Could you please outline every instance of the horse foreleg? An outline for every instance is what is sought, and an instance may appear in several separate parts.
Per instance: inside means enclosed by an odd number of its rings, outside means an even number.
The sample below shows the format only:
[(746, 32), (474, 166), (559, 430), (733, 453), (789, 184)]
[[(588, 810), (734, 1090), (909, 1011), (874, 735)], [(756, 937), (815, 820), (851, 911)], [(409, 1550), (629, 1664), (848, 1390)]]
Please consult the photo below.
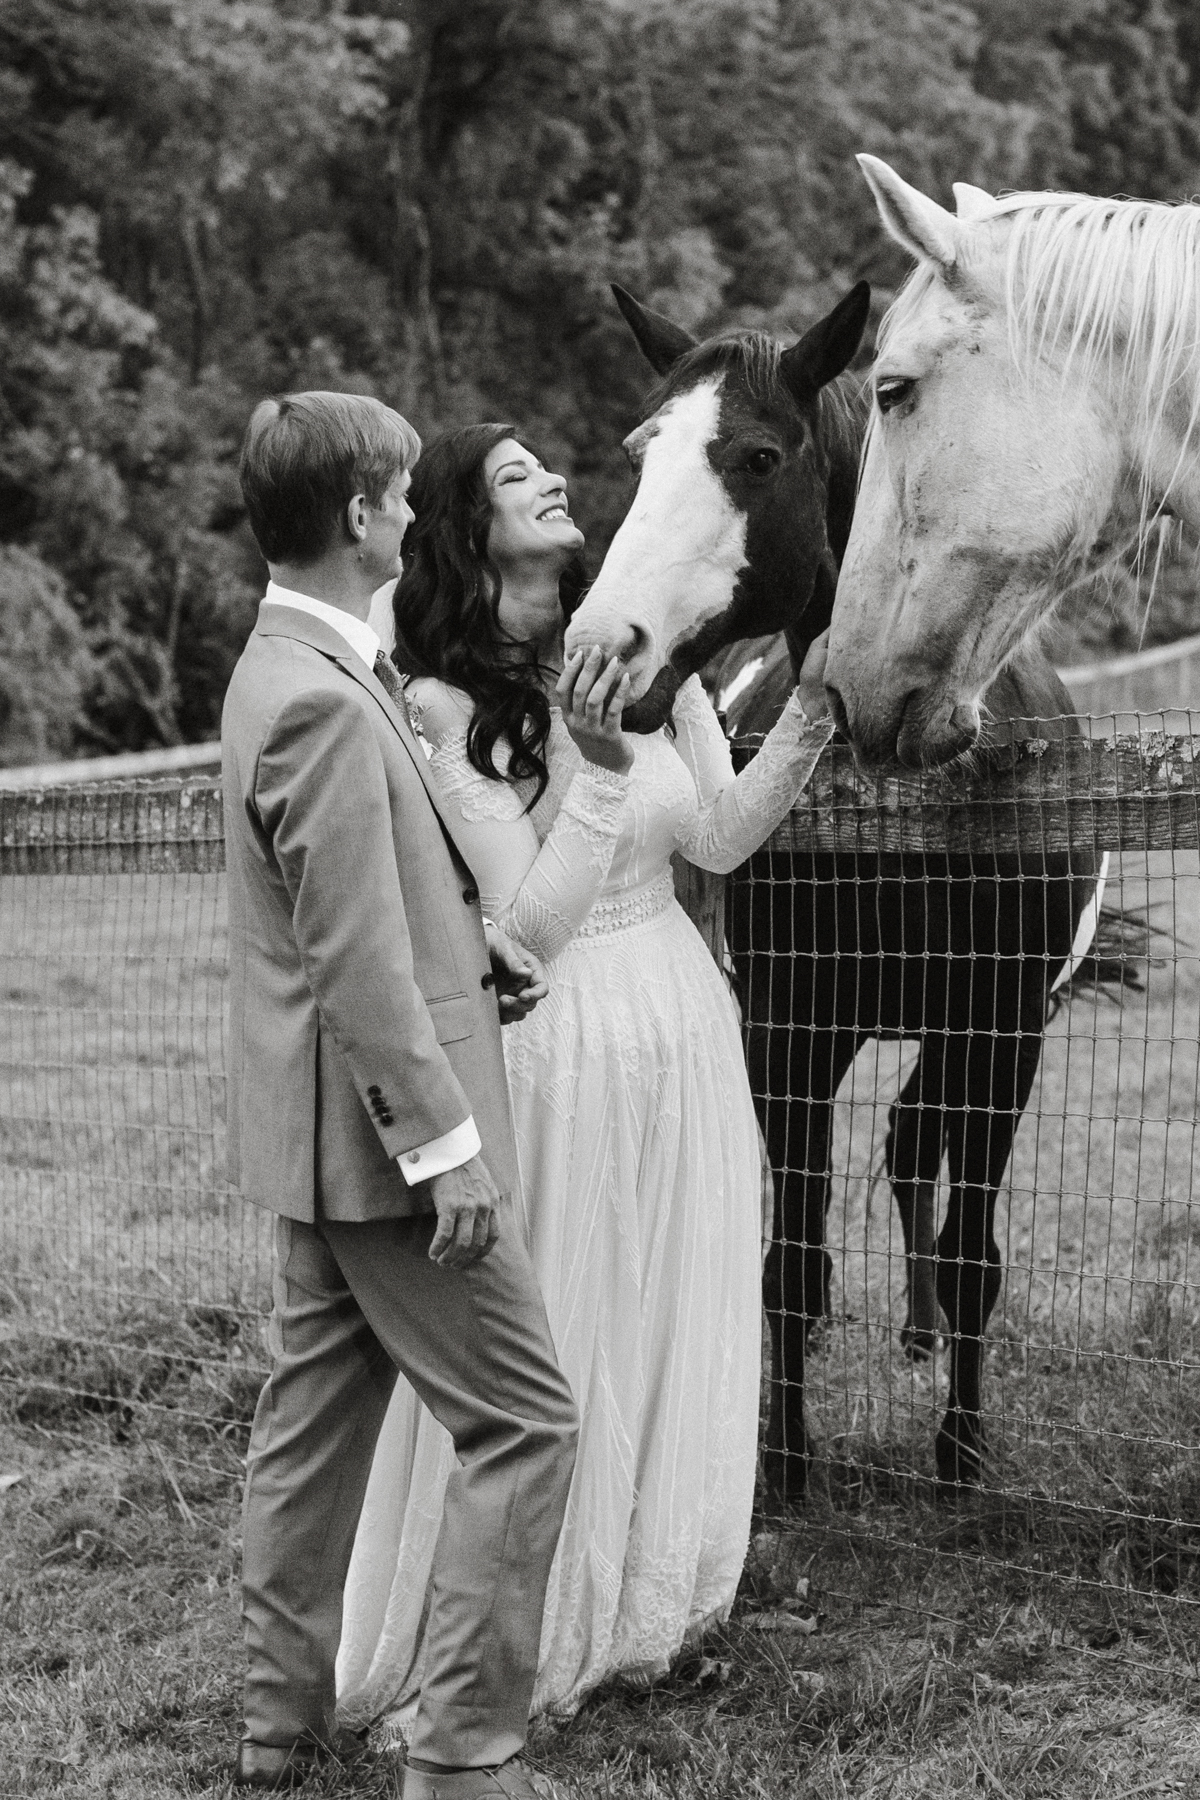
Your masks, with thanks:
[(944, 1040), (930, 1037), (925, 1040), (916, 1064), (889, 1113), (889, 1127), (885, 1147), (885, 1162), (903, 1233), (906, 1258), (907, 1315), (900, 1336), (901, 1345), (913, 1361), (925, 1360), (937, 1346), (940, 1326), (935, 1274), (936, 1188), (942, 1158), (945, 1129), (942, 1099)]
[[(1000, 1257), (994, 1234), (996, 1191), (977, 1184), (952, 1188), (945, 1224), (937, 1242), (937, 1296), (948, 1322), (950, 1337), (950, 1382), (947, 1410), (936, 1438), (935, 1451), (938, 1479), (948, 1490), (977, 1485), (981, 1481), (984, 1439), (981, 1417), (981, 1385), (984, 1332), (1001, 1287)], [(977, 1152), (967, 1150), (968, 1165)], [(1000, 1120), (990, 1120), (993, 1133)]]
[(801, 1167), (790, 1167), (777, 1136), (768, 1126), (767, 1141), (776, 1181), (776, 1211), (773, 1235), (764, 1270), (764, 1301), (771, 1335), (772, 1359), (768, 1424), (764, 1464), (767, 1487), (785, 1505), (801, 1498), (806, 1488), (809, 1448), (804, 1405), (807, 1350), (812, 1327), (828, 1313), (832, 1263), (825, 1246), (825, 1217), (829, 1199), (828, 1160), (833, 1108), (827, 1103), (793, 1102), (787, 1109), (792, 1156), (803, 1146)]
[(980, 1483), (985, 1442), (982, 1420), (982, 1378), (985, 1332), (1002, 1285), (1000, 1253), (993, 1230), (998, 1192), (1011, 1152), (1014, 1134), (1028, 1100), (1041, 1052), (1041, 1034), (1003, 1035), (993, 1039), (979, 1035), (967, 1049), (964, 1104), (948, 1111), (950, 1203), (937, 1246), (937, 1294), (950, 1328), (950, 1381), (947, 1410), (936, 1440), (937, 1476), (947, 1492)]
[(806, 1488), (809, 1447), (804, 1408), (806, 1359), (813, 1325), (828, 1314), (832, 1261), (825, 1247), (834, 1094), (855, 1053), (856, 1041), (851, 1033), (781, 1030), (752, 1023), (747, 1038), (749, 1074), (775, 1180), (776, 1204), (773, 1233), (764, 1271), (764, 1299), (771, 1336), (770, 1400), (764, 1466), (768, 1491), (785, 1505), (801, 1500)]

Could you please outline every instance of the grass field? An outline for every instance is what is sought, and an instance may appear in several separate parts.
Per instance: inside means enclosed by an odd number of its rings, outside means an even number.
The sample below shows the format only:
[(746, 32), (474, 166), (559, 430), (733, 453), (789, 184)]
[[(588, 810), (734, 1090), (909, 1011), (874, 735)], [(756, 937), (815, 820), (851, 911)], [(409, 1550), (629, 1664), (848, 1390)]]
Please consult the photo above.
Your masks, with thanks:
[[(663, 1682), (646, 1691), (601, 1690), (567, 1727), (535, 1726), (532, 1751), (583, 1800), (832, 1800), (836, 1797), (1038, 1800), (1200, 1794), (1200, 1638), (1187, 1617), (1148, 1606), (1120, 1620), (1100, 1593), (1048, 1594), (1035, 1571), (968, 1571), (927, 1550), (896, 1553), (862, 1515), (842, 1514), (837, 1533), (820, 1504), (786, 1533), (758, 1536), (734, 1618)], [(0, 1478), (21, 1477), (0, 1492), (0, 1796), (129, 1800), (227, 1795), (238, 1726), (237, 1490), (244, 1426), (202, 1427), (174, 1413), (69, 1410), (63, 1401), (50, 1429), (34, 1417), (0, 1423)], [(399, 1774), (392, 1754), (379, 1751), (366, 1774), (325, 1773), (305, 1788), (312, 1795), (394, 1795)], [(250, 1403), (234, 1386), (226, 1397), (231, 1416)]]
[[(1200, 980), (1200, 883), (1195, 856), (1124, 866), (1125, 903), (1151, 902), (1168, 938), (1144, 995), (1077, 1000), (1051, 1025), (1039, 1085), (1020, 1134), (1000, 1218), (1006, 1282), (989, 1338), (989, 1491), (949, 1509), (932, 1495), (932, 1435), (944, 1399), (941, 1361), (915, 1369), (897, 1350), (903, 1288), (899, 1236), (885, 1188), (872, 1182), (890, 1101), (911, 1046), (864, 1050), (840, 1098), (830, 1239), (835, 1252), (835, 1313), (812, 1365), (812, 1418), (823, 1447), (807, 1509), (787, 1521), (764, 1521), (733, 1621), (670, 1679), (646, 1693), (602, 1692), (569, 1727), (536, 1731), (536, 1752), (587, 1796), (799, 1795), (1058, 1797), (1200, 1793), (1200, 1264), (1195, 1184)], [(126, 1800), (225, 1792), (237, 1723), (237, 1483), (262, 1358), (256, 1311), (266, 1284), (264, 1224), (220, 1183), (222, 912), (219, 880), (0, 880), (0, 1795), (104, 1795)], [(309, 1792), (389, 1794), (397, 1772), (384, 1754), (365, 1783), (330, 1774)]]

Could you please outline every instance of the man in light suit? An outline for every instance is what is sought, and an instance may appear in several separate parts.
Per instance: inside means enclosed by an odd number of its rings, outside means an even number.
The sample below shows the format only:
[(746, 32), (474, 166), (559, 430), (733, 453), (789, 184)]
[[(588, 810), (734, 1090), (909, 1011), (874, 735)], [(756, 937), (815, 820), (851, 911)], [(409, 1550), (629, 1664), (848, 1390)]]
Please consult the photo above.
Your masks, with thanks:
[(248, 1664), (238, 1782), (264, 1788), (294, 1783), (324, 1759), (354, 1752), (334, 1718), (334, 1672), (345, 1578), (377, 1433), (399, 1368), (451, 1434), (457, 1447), (430, 1588), (426, 1674), (405, 1777), (404, 1800), (480, 1800), (551, 1792), (520, 1759), (537, 1661), (544, 1593), (572, 1471), (577, 1420), (511, 1202), (516, 1167), (501, 1046), (498, 1000), (516, 1018), (546, 991), (541, 971), (497, 932), (489, 946), (475, 883), (450, 834), (392, 669), (366, 621), (372, 592), (397, 573), (417, 437), (401, 417), (370, 398), (310, 392), (260, 404), (248, 427), (240, 469), (249, 518), (272, 575), (258, 621), (229, 685), (222, 726), (230, 944), (229, 1124), (232, 1166), (245, 1197), (276, 1212), (272, 1370), (257, 1408), (248, 1458), (244, 1516), (243, 1612)]

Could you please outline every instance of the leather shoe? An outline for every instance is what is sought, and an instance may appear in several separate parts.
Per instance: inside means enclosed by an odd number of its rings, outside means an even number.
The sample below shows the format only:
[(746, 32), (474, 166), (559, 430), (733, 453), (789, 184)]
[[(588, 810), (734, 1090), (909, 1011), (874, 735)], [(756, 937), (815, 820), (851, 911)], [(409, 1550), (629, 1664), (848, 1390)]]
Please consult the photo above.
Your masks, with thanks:
[(310, 1740), (299, 1740), (288, 1746), (271, 1746), (244, 1740), (239, 1747), (238, 1761), (233, 1780), (234, 1786), (283, 1791), (303, 1782), (322, 1765), (349, 1766), (367, 1751), (367, 1734), (339, 1733), (336, 1744), (330, 1745)]
[(548, 1776), (536, 1771), (520, 1757), (516, 1757), (495, 1768), (472, 1768), (435, 1773), (407, 1767), (404, 1772), (402, 1800), (567, 1800), (566, 1793)]

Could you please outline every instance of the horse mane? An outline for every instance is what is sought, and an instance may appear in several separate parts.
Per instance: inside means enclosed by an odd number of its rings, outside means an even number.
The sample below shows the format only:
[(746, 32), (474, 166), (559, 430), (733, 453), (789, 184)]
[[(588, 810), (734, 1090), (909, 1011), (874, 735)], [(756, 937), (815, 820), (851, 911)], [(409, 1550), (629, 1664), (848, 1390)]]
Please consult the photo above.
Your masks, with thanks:
[(754, 398), (769, 403), (781, 390), (780, 363), (784, 347), (767, 333), (756, 329), (735, 329), (718, 334), (692, 347), (676, 361), (647, 397), (643, 410), (643, 418), (648, 418), (672, 397), (710, 374), (732, 372), (743, 379)]
[[(1024, 371), (1046, 356), (1058, 358), (1062, 377), (1086, 383), (1106, 376), (1118, 380), (1136, 409), (1134, 421), (1144, 445), (1152, 447), (1170, 416), (1172, 431), (1181, 431), (1183, 450), (1165, 492), (1142, 495), (1141, 536), (1166, 503), (1186, 457), (1195, 454), (1200, 434), (1200, 205), (1099, 198), (1069, 193), (1025, 192), (1002, 196), (979, 222), (981, 228), (1004, 219), (1008, 224), (1003, 291), (1014, 363)], [(878, 338), (881, 353), (943, 272), (933, 261), (922, 261), (909, 278), (884, 317)], [(969, 284), (972, 262), (970, 236), (965, 245), (964, 271)]]
[(820, 390), (818, 398), (818, 427), (821, 444), (828, 458), (829, 470), (827, 485), (827, 528), (830, 545), (840, 565), (850, 530), (857, 494), (862, 453), (870, 410), (870, 396), (860, 376), (843, 375)]

